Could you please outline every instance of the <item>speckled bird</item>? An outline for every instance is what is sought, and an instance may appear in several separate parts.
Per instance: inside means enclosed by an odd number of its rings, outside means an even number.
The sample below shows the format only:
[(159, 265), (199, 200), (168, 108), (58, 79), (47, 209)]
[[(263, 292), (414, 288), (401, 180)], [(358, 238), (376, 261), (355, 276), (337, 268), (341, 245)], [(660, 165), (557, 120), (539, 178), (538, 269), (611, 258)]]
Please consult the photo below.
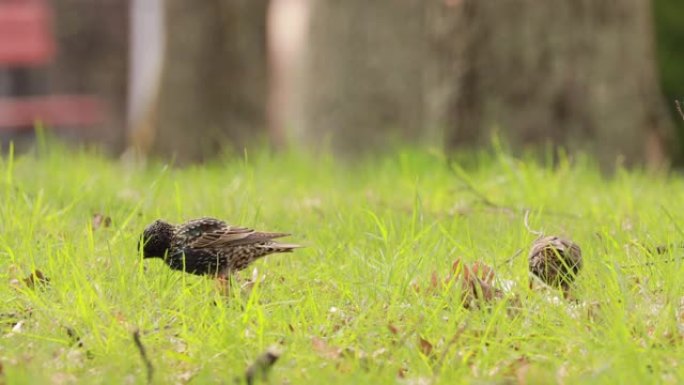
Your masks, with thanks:
[(538, 239), (534, 243), (529, 254), (529, 268), (530, 272), (546, 284), (553, 287), (560, 287), (566, 295), (571, 284), (575, 279), (583, 265), (581, 250), (579, 246), (570, 240), (555, 236), (549, 236)]
[[(208, 275), (218, 277), (226, 277), (233, 273), (245, 268), (254, 261), (269, 254), (289, 252), (302, 246), (275, 242), (274, 239), (291, 235), (286, 233), (260, 232), (248, 228), (233, 226), (219, 219), (205, 217), (192, 220), (179, 225), (175, 225), (159, 220), (152, 223), (145, 228), (141, 238), (144, 258), (162, 258), (170, 268), (197, 275)], [(141, 246), (140, 241), (138, 245), (139, 251)]]

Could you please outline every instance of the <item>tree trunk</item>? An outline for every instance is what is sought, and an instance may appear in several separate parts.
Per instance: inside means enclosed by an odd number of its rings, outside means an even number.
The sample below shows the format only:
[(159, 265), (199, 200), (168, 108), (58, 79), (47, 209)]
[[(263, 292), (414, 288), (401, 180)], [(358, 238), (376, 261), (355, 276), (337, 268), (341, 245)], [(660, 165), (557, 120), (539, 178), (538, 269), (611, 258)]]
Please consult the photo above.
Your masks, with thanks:
[(326, 144), (339, 153), (354, 154), (387, 146), (388, 142), (399, 139), (412, 140), (420, 138), (423, 126), (424, 94), (424, 57), (427, 47), (425, 43), (424, 0), (344, 0), (317, 0), (312, 3), (306, 75), (303, 96), (303, 116), (306, 138), (315, 144)]
[(684, 2), (680, 0), (653, 0), (654, 23), (657, 45), (658, 63), (661, 85), (669, 111), (675, 122), (676, 142), (674, 154), (678, 157), (675, 161), (679, 166), (684, 165), (684, 121), (676, 109), (673, 101), (684, 97), (682, 89), (684, 82), (684, 73), (682, 69), (684, 61), (684, 25), (681, 18), (684, 13)]
[(166, 45), (156, 122), (156, 128), (153, 151), (166, 157), (174, 157), (180, 164), (195, 161), (202, 161), (218, 154), (229, 144), (239, 152), (255, 138), (266, 132), (266, 16), (267, 0), (205, 0), (197, 2), (182, 0), (166, 0), (165, 5)]
[(459, 91), (453, 101), (452, 123), (447, 136), (448, 146), (453, 149), (487, 143), (498, 128), (516, 152), (548, 143), (594, 154), (605, 169), (612, 169), (618, 160), (628, 165), (646, 163), (658, 165), (665, 161), (664, 144), (671, 133), (671, 123), (664, 113), (655, 67), (650, 2), (641, 0), (578, 0), (574, 1), (550, 0), (542, 3), (532, 0), (506, 0), (494, 2), (474, 0), (463, 0), (464, 59), (466, 63), (457, 85)]
[(102, 98), (108, 107), (102, 124), (86, 132), (81, 131), (74, 134), (81, 138), (91, 139), (104, 143), (111, 152), (118, 153), (122, 151), (125, 144), (128, 72), (128, 38), (129, 0), (115, 1), (69, 0), (51, 1), (55, 11), (54, 29), (58, 47), (56, 62), (49, 71), (51, 89), (52, 93), (81, 94), (91, 94)]

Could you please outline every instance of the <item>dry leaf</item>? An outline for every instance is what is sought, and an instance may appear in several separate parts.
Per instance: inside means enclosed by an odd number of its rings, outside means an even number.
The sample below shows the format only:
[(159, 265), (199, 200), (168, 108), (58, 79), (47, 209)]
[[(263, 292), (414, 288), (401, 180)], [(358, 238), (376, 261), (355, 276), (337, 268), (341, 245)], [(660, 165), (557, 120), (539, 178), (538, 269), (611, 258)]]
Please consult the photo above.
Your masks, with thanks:
[(438, 276), (436, 271), (433, 271), (431, 276), (430, 285), (428, 289), (430, 292), (434, 291), (438, 288), (439, 284), (439, 281)]
[(479, 261), (475, 261), (471, 266), (471, 270), (473, 275), (488, 284), (493, 284), (495, 277), (494, 270), (489, 266)]
[(420, 336), (418, 336), (419, 340), (419, 346), (421, 353), (422, 353), (426, 356), (430, 356), (433, 350), (433, 345), (427, 340)]
[(522, 385), (527, 384), (527, 376), (530, 366), (529, 360), (524, 356), (522, 356), (511, 364), (511, 369), (514, 374), (518, 384)]
[(34, 270), (30, 275), (22, 280), (28, 288), (33, 289), (38, 286), (43, 286), (51, 280), (45, 276), (40, 270)]
[(386, 325), (388, 326), (388, 330), (394, 335), (397, 335), (399, 331), (398, 327), (390, 323), (390, 324)]
[(329, 345), (322, 339), (318, 337), (312, 337), (312, 348), (316, 353), (322, 357), (329, 359), (337, 359), (341, 357), (343, 349), (338, 347), (333, 347)]
[(106, 228), (111, 226), (112, 221), (111, 218), (100, 213), (97, 213), (93, 215), (92, 222), (91, 222), (93, 230), (96, 230), (102, 227)]
[(20, 320), (12, 327), (11, 332), (14, 333), (20, 333), (22, 330), (23, 326), (25, 323), (25, 321), (24, 320)]
[(460, 259), (456, 259), (452, 265), (452, 273), (447, 279), (459, 279), (461, 284), (462, 300), (464, 308), (476, 307), (480, 301), (488, 302), (503, 296), (503, 292), (493, 286), (495, 275), (493, 269), (489, 266), (479, 261), (474, 262), (469, 266), (462, 263)]
[(450, 286), (453, 281), (459, 280), (461, 289), (463, 306), (467, 308), (478, 305), (478, 302), (482, 301), (487, 302), (503, 296), (503, 291), (494, 287), (495, 275), (494, 271), (490, 266), (478, 261), (474, 262), (470, 266), (464, 263), (459, 258), (453, 261), (450, 272), (446, 275), (444, 279), (440, 280), (437, 272), (433, 270), (428, 285), (423, 289), (415, 278), (411, 284), (416, 293), (433, 294), (441, 287), (443, 289)]

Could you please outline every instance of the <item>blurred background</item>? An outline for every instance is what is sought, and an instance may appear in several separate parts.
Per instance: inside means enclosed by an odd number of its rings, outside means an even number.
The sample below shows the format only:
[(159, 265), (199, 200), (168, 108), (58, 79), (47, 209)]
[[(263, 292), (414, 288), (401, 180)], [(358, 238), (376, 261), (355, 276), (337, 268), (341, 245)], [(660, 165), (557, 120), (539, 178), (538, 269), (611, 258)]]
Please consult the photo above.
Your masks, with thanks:
[(0, 0), (0, 141), (31, 145), (37, 127), (71, 142), (99, 144), (111, 155), (154, 156), (171, 159), (180, 164), (207, 160), (228, 150), (241, 154), (246, 146), (268, 144), (277, 150), (292, 145), (349, 157), (384, 151), (404, 142), (441, 146), (454, 155), (487, 146), (498, 136), (514, 153), (562, 147), (571, 153), (578, 150), (594, 155), (603, 167), (610, 168), (617, 164), (657, 167), (682, 163), (684, 127), (673, 102), (684, 94), (684, 2), (680, 0), (498, 0), (269, 0)]

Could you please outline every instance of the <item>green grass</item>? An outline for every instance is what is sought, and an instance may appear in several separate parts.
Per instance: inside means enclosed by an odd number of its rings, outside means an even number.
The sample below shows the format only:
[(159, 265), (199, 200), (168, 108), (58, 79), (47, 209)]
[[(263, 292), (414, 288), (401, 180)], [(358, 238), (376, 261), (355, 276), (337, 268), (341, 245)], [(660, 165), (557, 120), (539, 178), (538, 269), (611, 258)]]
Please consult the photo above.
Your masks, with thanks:
[[(265, 152), (201, 167), (174, 169), (160, 165), (130, 166), (90, 153), (51, 147), (37, 155), (3, 157), (0, 167), (0, 301), (0, 361), (7, 384), (121, 384), (146, 382), (145, 368), (131, 334), (137, 328), (155, 370), (153, 383), (231, 384), (260, 353), (275, 343), (284, 351), (268, 377), (273, 384), (397, 383), (408, 384), (504, 383), (684, 383), (684, 263), (661, 261), (684, 255), (684, 249), (651, 256), (644, 247), (684, 241), (684, 178), (622, 171), (604, 179), (585, 158), (551, 167), (501, 154), (473, 156), (466, 166), (449, 169), (440, 155), (411, 149), (356, 165), (341, 165), (326, 157), (315, 158), (295, 153), (273, 155)], [(292, 232), (291, 241), (307, 245), (293, 254), (272, 255), (254, 264), (260, 277), (251, 290), (233, 290), (228, 298), (222, 297), (212, 280), (171, 271), (159, 260), (142, 260), (135, 247), (143, 227), (158, 217), (177, 222), (207, 214), (256, 229)], [(577, 302), (554, 299), (558, 293), (528, 289), (526, 253), (535, 237), (523, 226), (523, 209), (530, 208), (530, 227), (573, 238), (582, 248), (586, 263), (574, 289)], [(428, 285), (432, 272), (445, 276), (456, 258), (494, 265), (499, 282), (516, 283), (503, 300), (470, 311), (461, 307), (456, 284), (430, 293), (415, 291), (411, 284)], [(21, 280), (36, 268), (51, 279), (46, 287), (28, 288)], [(93, 229), (92, 218), (97, 212), (112, 218), (112, 226)], [(251, 277), (251, 269), (240, 276)]]

